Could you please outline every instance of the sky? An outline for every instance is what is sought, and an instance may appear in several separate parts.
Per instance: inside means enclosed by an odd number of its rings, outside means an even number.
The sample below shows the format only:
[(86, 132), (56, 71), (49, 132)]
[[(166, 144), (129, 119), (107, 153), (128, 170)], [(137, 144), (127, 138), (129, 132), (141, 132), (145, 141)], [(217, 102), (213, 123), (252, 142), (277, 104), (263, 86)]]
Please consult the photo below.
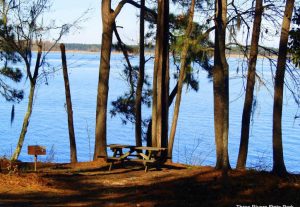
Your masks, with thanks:
[[(43, 17), (49, 21), (54, 19), (57, 25), (74, 22), (77, 19), (84, 14), (85, 11), (89, 10), (88, 14), (85, 16), (86, 20), (80, 23), (80, 29), (78, 30), (72, 31), (66, 36), (62, 39), (62, 42), (67, 43), (75, 43), (96, 44), (100, 44), (101, 42), (102, 23), (101, 20), (101, 0), (52, 0), (52, 6), (50, 11)], [(124, 26), (124, 28), (119, 28), (120, 34), (124, 42), (132, 44), (138, 44), (138, 27), (139, 23), (137, 19), (138, 10), (129, 5), (125, 5), (124, 8), (119, 15), (116, 20), (117, 26)], [(118, 0), (112, 0), (113, 8), (114, 8)]]
[[(76, 30), (72, 30), (68, 35), (63, 38), (61, 42), (68, 43), (100, 44), (101, 44), (101, 34), (102, 30), (101, 13), (101, 0), (52, 0), (52, 5), (51, 9), (43, 18), (49, 21), (54, 19), (57, 25), (74, 22), (77, 19), (84, 14), (85, 11), (90, 10), (85, 17), (85, 21), (82, 21), (79, 26), (82, 28)], [(139, 14), (139, 10), (130, 5), (126, 4), (123, 8), (121, 12), (118, 16), (116, 20), (117, 26), (121, 26), (124, 28), (118, 28), (119, 33), (123, 41), (127, 44), (138, 44), (139, 22), (137, 17)], [(279, 38), (276, 38), (269, 41), (265, 40), (264, 45), (275, 47), (278, 47)], [(119, 0), (112, 0), (112, 8), (115, 8)], [(177, 9), (171, 6), (171, 9), (175, 10)]]

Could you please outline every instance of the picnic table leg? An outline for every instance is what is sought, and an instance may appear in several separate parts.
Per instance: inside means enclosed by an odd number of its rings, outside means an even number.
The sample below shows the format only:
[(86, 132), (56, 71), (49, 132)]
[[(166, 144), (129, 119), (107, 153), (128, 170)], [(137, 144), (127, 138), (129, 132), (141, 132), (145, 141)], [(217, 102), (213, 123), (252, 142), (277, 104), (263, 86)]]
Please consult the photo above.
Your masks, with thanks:
[[(113, 150), (113, 157), (115, 157), (119, 154), (120, 156), (122, 154), (122, 150), (114, 149)], [(109, 171), (111, 171), (113, 165), (113, 161), (112, 161), (109, 166)]]
[[(152, 155), (152, 151), (150, 150), (148, 150), (148, 154), (147, 152), (148, 156), (148, 158), (147, 159), (143, 158), (146, 160), (151, 160)], [(145, 172), (148, 172), (148, 167), (147, 162), (144, 162), (145, 170)]]
[(118, 150), (114, 149), (113, 150), (113, 157), (114, 157), (118, 154)]
[(36, 173), (37, 169), (37, 155), (34, 155), (34, 170)]
[(113, 163), (112, 161), (109, 166), (109, 171), (111, 171)]
[[(124, 156), (122, 149), (123, 148), (118, 149), (120, 148), (114, 148), (112, 149), (113, 153), (113, 156), (111, 157), (115, 158)], [(109, 170), (110, 172), (113, 166), (114, 162), (114, 161), (112, 160), (109, 166)], [(121, 161), (122, 166), (124, 161), (122, 158)]]

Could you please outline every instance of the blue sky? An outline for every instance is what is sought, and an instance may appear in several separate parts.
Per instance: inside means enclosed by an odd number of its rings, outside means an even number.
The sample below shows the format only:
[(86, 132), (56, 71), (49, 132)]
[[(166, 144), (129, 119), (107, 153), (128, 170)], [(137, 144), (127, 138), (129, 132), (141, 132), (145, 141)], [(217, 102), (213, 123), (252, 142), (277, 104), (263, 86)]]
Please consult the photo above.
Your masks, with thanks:
[[(87, 15), (87, 20), (80, 24), (81, 29), (73, 31), (62, 39), (62, 42), (66, 43), (70, 43), (101, 44), (101, 34), (102, 30), (101, 13), (100, 9), (101, 7), (101, 0), (52, 0), (53, 4), (51, 10), (44, 18), (48, 20), (55, 19), (57, 26), (66, 23), (71, 23), (83, 14), (86, 10), (91, 9)], [(139, 10), (130, 5), (125, 5), (116, 20), (117, 25), (124, 27), (118, 29), (121, 37), (124, 42), (128, 44), (138, 44), (139, 22), (137, 16), (139, 14)], [(278, 47), (278, 38), (272, 39), (268, 41), (266, 39), (264, 42), (265, 45)], [(175, 8), (171, 5), (171, 9), (176, 12), (183, 12), (180, 8)], [(115, 8), (119, 0), (112, 0), (112, 8)], [(196, 13), (196, 18), (202, 13)], [(240, 33), (239, 38), (242, 38)]]
[[(72, 22), (82, 15), (87, 9), (91, 9), (87, 15), (87, 20), (80, 24), (81, 29), (72, 32), (63, 38), (62, 42), (69, 43), (92, 43), (101, 44), (101, 34), (102, 30), (101, 13), (100, 9), (101, 5), (101, 0), (86, 0), (82, 1), (78, 0), (52, 0), (53, 4), (51, 10), (45, 17), (48, 20), (55, 19), (57, 25)], [(136, 17), (138, 13), (138, 10), (129, 5), (125, 5), (125, 7), (117, 18), (117, 26), (124, 26), (123, 30), (120, 27), (120, 34), (124, 42), (129, 43), (138, 43), (138, 27), (139, 23)], [(112, 0), (113, 8), (118, 1)]]

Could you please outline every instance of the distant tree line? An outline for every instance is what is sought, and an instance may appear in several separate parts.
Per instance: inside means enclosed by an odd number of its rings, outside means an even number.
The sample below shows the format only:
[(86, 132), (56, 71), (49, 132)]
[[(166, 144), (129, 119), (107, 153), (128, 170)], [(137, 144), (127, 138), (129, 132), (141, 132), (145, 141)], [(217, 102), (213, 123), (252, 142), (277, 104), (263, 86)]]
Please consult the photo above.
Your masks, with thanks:
[[(101, 48), (101, 44), (93, 44), (71, 43), (64, 43), (66, 50), (71, 51), (82, 51), (95, 52), (99, 52)], [(264, 47), (266, 48), (259, 48), (257, 53), (263, 56), (268, 56), (273, 55), (278, 52), (278, 48), (268, 47)], [(228, 46), (226, 49), (226, 54), (231, 55), (229, 54), (236, 55), (245, 55), (244, 51), (241, 47), (237, 46)], [(49, 50), (51, 48), (52, 51), (60, 51), (60, 47), (52, 42), (48, 41), (43, 41), (43, 47), (45, 50)], [(139, 45), (126, 45), (127, 50), (129, 53), (138, 54), (139, 52)], [(154, 46), (152, 45), (145, 45), (145, 52), (150, 53), (154, 53)], [(122, 51), (122, 50), (118, 44), (113, 44), (112, 47), (112, 51), (118, 52)], [(34, 42), (32, 47), (33, 51), (37, 51), (38, 47)]]
[[(66, 50), (71, 51), (80, 51), (95, 52), (99, 52), (101, 48), (101, 44), (92, 44), (72, 43), (64, 43)], [(60, 51), (60, 49), (59, 45), (58, 45), (53, 42), (47, 41), (43, 41), (43, 47), (45, 50), (49, 50), (51, 47), (51, 51)], [(139, 51), (139, 46), (137, 45), (127, 45), (128, 51), (130, 53), (138, 53)], [(116, 44), (113, 44), (112, 47), (112, 51), (121, 51), (120, 47)], [(34, 43), (32, 45), (32, 49), (33, 51), (37, 51), (38, 49), (38, 45)], [(150, 52), (154, 51), (152, 47), (145, 47), (145, 50)]]

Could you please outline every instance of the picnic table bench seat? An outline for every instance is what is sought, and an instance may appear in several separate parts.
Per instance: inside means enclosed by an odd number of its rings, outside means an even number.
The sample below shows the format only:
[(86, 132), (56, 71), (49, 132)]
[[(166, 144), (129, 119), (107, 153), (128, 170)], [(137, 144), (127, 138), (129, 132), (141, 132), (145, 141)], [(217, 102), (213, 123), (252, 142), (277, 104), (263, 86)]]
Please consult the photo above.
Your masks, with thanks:
[(154, 163), (158, 161), (152, 159), (152, 160), (138, 159), (131, 159), (128, 161), (133, 162), (147, 163)]
[(107, 157), (106, 160), (108, 162), (120, 161), (123, 159), (119, 157)]

